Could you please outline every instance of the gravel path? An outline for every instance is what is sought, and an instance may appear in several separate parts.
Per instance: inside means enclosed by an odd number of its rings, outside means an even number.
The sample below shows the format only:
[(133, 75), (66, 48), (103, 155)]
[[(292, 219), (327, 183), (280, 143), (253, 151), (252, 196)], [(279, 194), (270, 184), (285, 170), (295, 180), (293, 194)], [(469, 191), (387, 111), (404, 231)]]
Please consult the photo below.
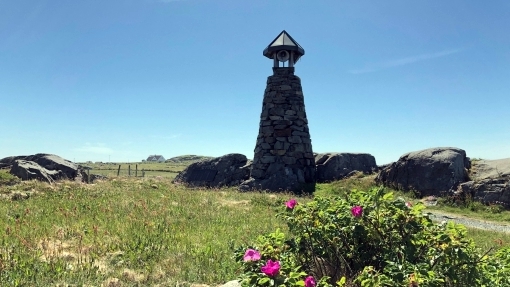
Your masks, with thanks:
[(498, 222), (475, 219), (460, 215), (447, 213), (439, 211), (433, 210), (426, 210), (426, 212), (430, 214), (430, 219), (437, 221), (452, 221), (456, 223), (462, 224), (468, 227), (481, 229), (491, 231), (510, 233), (510, 225), (502, 222)]

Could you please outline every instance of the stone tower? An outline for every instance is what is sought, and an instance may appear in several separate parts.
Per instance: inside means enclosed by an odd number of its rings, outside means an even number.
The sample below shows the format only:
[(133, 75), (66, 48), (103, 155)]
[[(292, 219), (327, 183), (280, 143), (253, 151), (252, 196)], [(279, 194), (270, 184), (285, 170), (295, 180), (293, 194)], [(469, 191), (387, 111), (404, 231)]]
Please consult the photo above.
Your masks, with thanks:
[[(258, 135), (254, 152), (254, 159), (251, 167), (250, 178), (241, 185), (240, 190), (265, 190), (274, 191), (313, 192), (315, 188), (315, 165), (307, 119), (305, 111), (304, 98), (300, 78), (294, 75), (294, 65), (304, 53), (303, 49), (287, 32), (283, 30), (264, 51), (263, 55), (273, 60), (273, 75), (268, 77), (264, 95)], [(287, 61), (289, 66), (284, 67)]]

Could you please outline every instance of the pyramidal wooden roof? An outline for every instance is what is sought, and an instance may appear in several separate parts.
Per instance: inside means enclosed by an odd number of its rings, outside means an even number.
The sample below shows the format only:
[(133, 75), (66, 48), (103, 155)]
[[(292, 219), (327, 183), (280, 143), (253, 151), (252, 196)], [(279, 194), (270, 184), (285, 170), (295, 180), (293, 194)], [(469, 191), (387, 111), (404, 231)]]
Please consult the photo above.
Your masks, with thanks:
[(263, 55), (271, 59), (272, 59), (274, 53), (281, 50), (294, 51), (295, 57), (296, 62), (305, 52), (303, 48), (284, 30), (263, 50)]

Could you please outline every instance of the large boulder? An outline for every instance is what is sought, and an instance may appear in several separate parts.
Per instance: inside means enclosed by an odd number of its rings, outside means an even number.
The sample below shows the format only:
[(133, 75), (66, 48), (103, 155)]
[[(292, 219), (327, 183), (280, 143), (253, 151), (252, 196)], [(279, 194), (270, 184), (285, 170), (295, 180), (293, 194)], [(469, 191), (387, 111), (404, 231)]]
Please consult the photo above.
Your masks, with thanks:
[(22, 156), (13, 156), (0, 159), (0, 168), (5, 168), (13, 166), (16, 160), (23, 160), (32, 162), (36, 163), (40, 166), (48, 170), (61, 171), (66, 179), (74, 179), (80, 174), (79, 166), (68, 160), (64, 159), (59, 156), (51, 154), (34, 154), (36, 155)]
[(11, 157), (7, 157), (0, 159), (0, 169), (5, 168), (11, 168), (14, 163), (15, 160), (21, 159), (25, 159), (26, 156), (9, 156)]
[(407, 153), (400, 157), (398, 161), (391, 164), (382, 170), (380, 172), (376, 178), (377, 182), (389, 187), (405, 191), (413, 191), (422, 196), (428, 196), (432, 195), (437, 196), (449, 191), (455, 190), (461, 182), (465, 182), (468, 178), (468, 174), (467, 169), (470, 168), (470, 160), (466, 156), (466, 152), (462, 149), (450, 147), (438, 147)]
[(505, 159), (491, 160), (483, 160), (473, 161), (473, 166), (471, 170), (470, 177), (473, 180), (480, 180), (492, 178), (492, 179), (501, 178), (510, 178), (510, 157)]
[(234, 153), (215, 158), (200, 161), (191, 164), (184, 170), (178, 174), (174, 180), (174, 183), (182, 183), (190, 186), (203, 187), (213, 187), (234, 186), (238, 185), (249, 177), (250, 172), (248, 159), (243, 155)]
[[(0, 168), (11, 168), (11, 174), (18, 176), (23, 180), (32, 179), (39, 179), (48, 182), (52, 181), (47, 180), (45, 176), (27, 176), (25, 171), (22, 171), (16, 161), (22, 160), (23, 161), (32, 163), (30, 168), (35, 169), (42, 168), (48, 172), (47, 174), (54, 180), (66, 179), (71, 180), (87, 182), (92, 182), (94, 178), (92, 174), (89, 181), (87, 175), (83, 168), (76, 164), (59, 156), (51, 154), (41, 154), (43, 153), (26, 156), (13, 156), (0, 159)], [(28, 167), (26, 163), (24, 165)], [(44, 175), (44, 172), (40, 173)]]
[(32, 161), (20, 160), (15, 160), (11, 167), (10, 173), (24, 180), (33, 180), (33, 179), (37, 180), (44, 181), (50, 184), (57, 180), (62, 178), (66, 176), (60, 171), (54, 170), (49, 170)]
[(79, 174), (79, 166), (74, 163), (59, 156), (51, 154), (36, 154), (28, 156), (23, 159), (27, 161), (32, 161), (49, 170), (60, 170), (64, 174), (67, 179), (75, 179)]
[(315, 162), (317, 170), (316, 173), (317, 182), (322, 183), (342, 179), (354, 171), (357, 171), (365, 173), (371, 173), (377, 170), (376, 160), (372, 155), (364, 153), (322, 153), (315, 156)]
[(506, 207), (510, 207), (510, 158), (505, 158), (507, 159), (473, 161), (470, 176), (470, 181), (460, 184), (456, 194), (460, 192), (463, 196), (468, 195), (475, 200), (480, 201), (486, 204), (500, 204)]

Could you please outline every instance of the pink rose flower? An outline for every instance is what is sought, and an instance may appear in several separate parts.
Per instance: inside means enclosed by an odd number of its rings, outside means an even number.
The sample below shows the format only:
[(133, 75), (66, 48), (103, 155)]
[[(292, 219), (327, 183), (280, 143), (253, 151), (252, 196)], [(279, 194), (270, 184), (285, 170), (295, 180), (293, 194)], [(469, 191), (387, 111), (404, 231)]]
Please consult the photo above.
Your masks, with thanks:
[(261, 267), (261, 271), (268, 276), (272, 277), (276, 276), (279, 272), (280, 268), (280, 262), (278, 261), (272, 261), (270, 258), (265, 265)]
[(306, 277), (304, 281), (305, 287), (314, 287), (316, 286), (316, 282), (313, 276), (310, 276)]
[(290, 209), (292, 209), (297, 205), (297, 201), (294, 199), (292, 199), (286, 202), (286, 207)]
[(362, 216), (363, 212), (363, 208), (360, 206), (355, 206), (351, 208), (351, 212), (354, 217), (358, 218)]
[(248, 249), (245, 253), (243, 259), (245, 262), (252, 261), (256, 261), (260, 260), (261, 256), (259, 252), (253, 249)]

